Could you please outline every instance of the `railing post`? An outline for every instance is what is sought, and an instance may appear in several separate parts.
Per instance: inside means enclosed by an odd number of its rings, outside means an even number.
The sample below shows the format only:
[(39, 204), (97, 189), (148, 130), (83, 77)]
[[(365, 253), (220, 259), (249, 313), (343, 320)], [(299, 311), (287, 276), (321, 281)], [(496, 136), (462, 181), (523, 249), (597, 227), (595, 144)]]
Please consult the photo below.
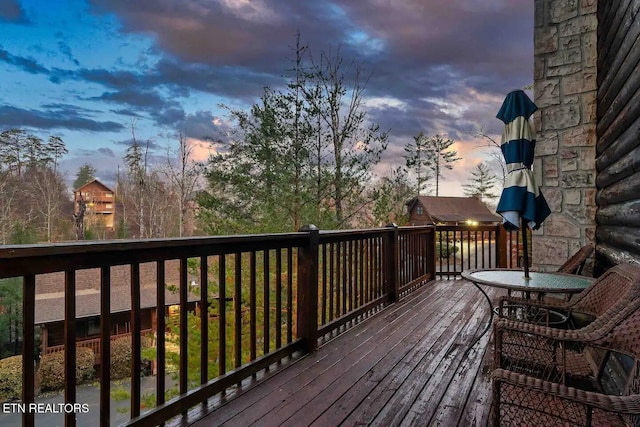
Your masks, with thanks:
[(507, 250), (507, 232), (501, 223), (496, 229), (496, 263), (498, 268), (506, 268), (507, 266), (508, 255)]
[(389, 229), (385, 234), (383, 244), (384, 261), (383, 261), (385, 289), (390, 301), (393, 302), (397, 302), (399, 298), (399, 283), (398, 279), (399, 263), (399, 253), (398, 249), (399, 243), (399, 239), (398, 226), (394, 222), (386, 225)]
[(430, 275), (430, 280), (435, 280), (436, 274), (435, 276), (436, 264), (436, 258), (438, 255), (436, 252), (436, 237), (435, 226), (431, 226), (430, 230), (431, 232), (427, 234), (426, 245), (427, 243), (427, 270)]
[(298, 269), (297, 278), (298, 282), (297, 309), (297, 337), (303, 339), (308, 352), (314, 352), (317, 348), (318, 306), (318, 264), (319, 242), (319, 229), (314, 225), (304, 225), (299, 231), (309, 233), (309, 239), (306, 245), (298, 249)]

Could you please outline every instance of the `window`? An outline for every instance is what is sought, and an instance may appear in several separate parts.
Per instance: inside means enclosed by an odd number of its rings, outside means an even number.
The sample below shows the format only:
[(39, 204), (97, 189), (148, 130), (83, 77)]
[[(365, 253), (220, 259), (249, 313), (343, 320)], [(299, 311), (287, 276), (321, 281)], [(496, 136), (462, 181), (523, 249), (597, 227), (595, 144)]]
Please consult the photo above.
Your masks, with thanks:
[(107, 203), (106, 205), (105, 203), (105, 209), (112, 209), (112, 205), (111, 203)]
[(107, 192), (105, 195), (106, 198), (111, 198), (113, 197), (113, 193)]
[(422, 215), (423, 213), (423, 207), (420, 205), (418, 205), (416, 209), (416, 213), (419, 215)]

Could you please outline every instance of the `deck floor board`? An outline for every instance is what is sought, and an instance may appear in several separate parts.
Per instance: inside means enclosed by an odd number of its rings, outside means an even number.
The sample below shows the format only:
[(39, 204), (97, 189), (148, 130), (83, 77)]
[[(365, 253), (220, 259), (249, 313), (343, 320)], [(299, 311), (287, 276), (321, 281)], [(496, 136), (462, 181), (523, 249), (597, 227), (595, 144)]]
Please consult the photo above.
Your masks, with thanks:
[(389, 426), (486, 426), (491, 396), (490, 379), (492, 351), (489, 332), (470, 350), (469, 346), (483, 329), (489, 317), (488, 306), (477, 289), (469, 283), (461, 280), (440, 280), (424, 286), (400, 302), (385, 309), (321, 346), (317, 352), (288, 365), (238, 396), (221, 405), (208, 415), (191, 425), (198, 426), (339, 426), (366, 425)]

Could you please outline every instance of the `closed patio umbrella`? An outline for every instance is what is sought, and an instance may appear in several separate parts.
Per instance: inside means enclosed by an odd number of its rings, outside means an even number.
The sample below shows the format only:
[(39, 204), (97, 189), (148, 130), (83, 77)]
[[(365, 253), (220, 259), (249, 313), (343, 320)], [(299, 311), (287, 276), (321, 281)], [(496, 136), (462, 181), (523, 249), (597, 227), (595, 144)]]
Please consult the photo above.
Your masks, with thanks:
[(505, 229), (510, 230), (522, 229), (524, 252), (524, 265), (525, 277), (529, 277), (529, 264), (526, 227), (537, 230), (550, 213), (549, 206), (540, 191), (531, 169), (534, 157), (535, 145), (535, 134), (529, 123), (530, 117), (538, 108), (522, 90), (516, 90), (509, 93), (505, 99), (496, 117), (505, 123), (501, 144), (501, 149), (506, 162), (507, 170), (504, 186), (496, 211), (502, 216)]

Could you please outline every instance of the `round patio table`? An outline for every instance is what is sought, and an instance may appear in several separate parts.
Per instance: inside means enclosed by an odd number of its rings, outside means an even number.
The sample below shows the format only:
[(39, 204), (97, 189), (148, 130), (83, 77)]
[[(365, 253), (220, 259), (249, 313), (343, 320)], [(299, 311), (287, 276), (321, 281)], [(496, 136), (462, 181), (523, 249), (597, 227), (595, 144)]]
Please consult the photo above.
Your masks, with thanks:
[(525, 298), (529, 298), (532, 292), (537, 293), (539, 298), (548, 293), (574, 294), (580, 292), (592, 284), (595, 279), (589, 277), (571, 274), (552, 272), (529, 272), (529, 278), (524, 277), (524, 272), (520, 269), (474, 269), (461, 272), (463, 278), (471, 282), (484, 296), (490, 308), (490, 319), (484, 330), (476, 339), (471, 346), (475, 345), (491, 326), (493, 321), (494, 309), (492, 301), (480, 285), (506, 289), (510, 292), (518, 291), (522, 293)]

